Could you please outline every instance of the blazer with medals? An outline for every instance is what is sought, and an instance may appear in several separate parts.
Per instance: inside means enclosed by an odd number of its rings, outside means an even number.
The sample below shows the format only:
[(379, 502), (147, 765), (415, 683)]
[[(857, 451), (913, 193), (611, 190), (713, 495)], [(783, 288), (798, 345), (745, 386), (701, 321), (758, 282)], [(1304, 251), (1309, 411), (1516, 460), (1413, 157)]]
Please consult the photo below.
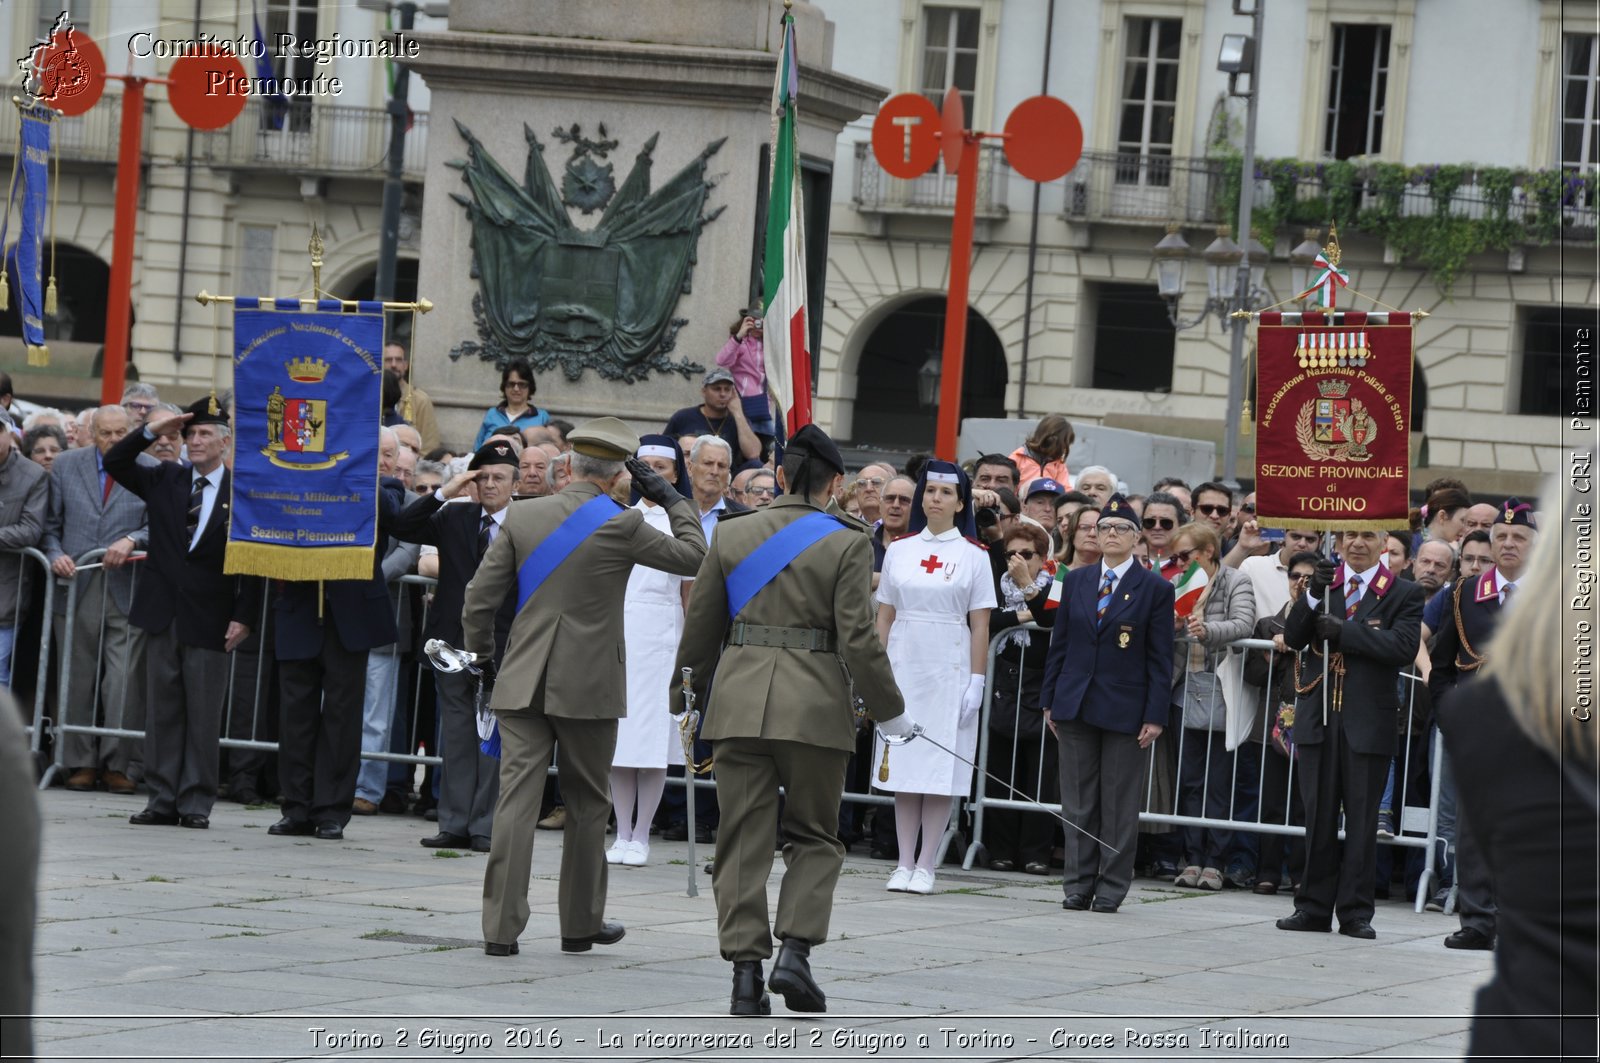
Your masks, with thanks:
[[(1343, 656), (1342, 700), (1343, 728), (1354, 752), (1392, 757), (1398, 749), (1398, 672), (1415, 659), (1420, 643), (1424, 595), (1420, 585), (1396, 577), (1380, 564), (1369, 588), (1359, 598), (1354, 616), (1342, 621), (1339, 644), (1335, 652)], [(1321, 671), (1321, 642), (1315, 635), (1315, 619), (1322, 606), (1314, 610), (1303, 593), (1286, 617), (1284, 636), (1286, 644), (1297, 651), (1311, 646), (1312, 652), (1301, 657), (1300, 687), (1312, 688), (1298, 695), (1294, 731), (1296, 745), (1311, 745), (1323, 742)], [(1345, 587), (1350, 574), (1342, 563), (1328, 592), (1329, 615), (1345, 616)], [(1332, 712), (1336, 686), (1327, 691)]]
[[(381, 478), (378, 482), (378, 515), (373, 577), (363, 580), (281, 581), (275, 603), (274, 644), (277, 660), (308, 660), (318, 656), (330, 627), (346, 651), (357, 652), (395, 643), (399, 639), (394, 604), (382, 575), (382, 560), (388, 549), (388, 528), (402, 507), (405, 491), (399, 479)], [(325, 596), (325, 607), (319, 612), (318, 589)]]
[[(101, 487), (96, 448), (92, 445), (61, 452), (52, 468), (48, 519), (41, 548), (52, 563), (63, 555), (76, 559), (88, 551), (109, 546), (125, 536), (132, 536), (141, 549), (146, 543), (146, 508), (143, 501), (113, 481), (109, 495)], [(116, 570), (104, 570), (107, 588), (118, 608), (126, 615), (131, 609), (136, 565), (126, 565)], [(54, 598), (54, 611), (65, 613), (67, 594), (58, 592)], [(139, 465), (158, 465), (155, 458), (142, 454)]]
[[(623, 609), (627, 581), (635, 563), (680, 575), (693, 575), (705, 553), (705, 540), (693, 501), (681, 499), (669, 506), (670, 537), (645, 523), (641, 511), (624, 507), (581, 542), (547, 578), (514, 619), (490, 703), (495, 712), (528, 710), (542, 679), (545, 715), (584, 719), (617, 719), (626, 715)], [(502, 526), (466, 589), (462, 618), (464, 649), (484, 656), (494, 651), (494, 619), (507, 594), (516, 592), (518, 571), (531, 552), (579, 507), (602, 494), (595, 483), (578, 480), (553, 496), (511, 502)]]
[(118, 483), (145, 502), (150, 540), (128, 619), (150, 633), (159, 633), (176, 623), (175, 637), (180, 644), (223, 652), (228, 623), (233, 620), (253, 630), (260, 628), (261, 579), (223, 574), (223, 564), (229, 529), (231, 473), (224, 464), (209, 474), (216, 493), (209, 517), (191, 549), (187, 518), (194, 476), (193, 466), (180, 462), (142, 463), (138, 460), (150, 442), (141, 430), (131, 431), (105, 454), (105, 468)]
[(1056, 722), (1075, 720), (1110, 731), (1134, 736), (1146, 722), (1167, 727), (1171, 714), (1174, 635), (1174, 586), (1134, 561), (1116, 585), (1103, 620), (1097, 619), (1099, 592), (1104, 563), (1086, 566), (1066, 574), (1048, 653), (1041, 702)]
[[(410, 502), (391, 526), (391, 534), (400, 540), (435, 546), (439, 551), (439, 573), (433, 601), (423, 635), (425, 639), (439, 639), (453, 646), (462, 645), (462, 614), (466, 589), (478, 568), (477, 544), (483, 510), (481, 504), (445, 503), (434, 493)], [(514, 579), (495, 617), (494, 634), (496, 660), (503, 655), (515, 614), (516, 592)], [(495, 537), (499, 538), (506, 531), (503, 523)], [(501, 520), (509, 520), (509, 510)]]
[(1483, 655), (1502, 613), (1500, 575), (1495, 567), (1491, 567), (1475, 580), (1457, 580), (1451, 592), (1449, 611), (1437, 635), (1431, 654), (1432, 668), (1428, 684), (1430, 693), (1436, 698), (1474, 674), (1483, 662)]
[[(694, 670), (697, 695), (710, 693), (700, 737), (705, 739), (746, 738), (792, 741), (823, 748), (854, 751), (856, 731), (850, 681), (875, 721), (889, 720), (904, 713), (904, 702), (874, 628), (871, 583), (873, 553), (865, 524), (845, 518), (845, 533), (830, 533), (811, 545), (771, 580), (735, 617), (730, 616), (726, 580), (739, 563), (777, 531), (803, 517), (822, 512), (798, 495), (782, 495), (764, 508), (724, 518), (695, 580), (674, 673), (686, 666)], [(837, 653), (775, 647), (722, 646), (734, 619), (755, 625), (816, 629), (835, 633)], [(671, 683), (672, 711), (683, 711), (681, 683)]]

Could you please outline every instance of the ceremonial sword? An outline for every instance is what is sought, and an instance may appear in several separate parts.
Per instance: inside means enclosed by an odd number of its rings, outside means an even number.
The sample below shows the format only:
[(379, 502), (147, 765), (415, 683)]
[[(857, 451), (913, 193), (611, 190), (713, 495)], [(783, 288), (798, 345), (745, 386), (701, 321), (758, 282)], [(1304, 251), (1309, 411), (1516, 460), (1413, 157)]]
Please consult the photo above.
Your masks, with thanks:
[(678, 722), (679, 736), (683, 749), (685, 766), (687, 845), (687, 897), (698, 897), (696, 878), (697, 862), (695, 850), (696, 836), (695, 776), (696, 770), (694, 751), (695, 734), (698, 726), (699, 714), (694, 708), (695, 696), (692, 683), (693, 673), (691, 667), (683, 667), (681, 671), (681, 687), (685, 708)]
[(1065, 825), (1081, 833), (1113, 853), (1120, 853), (1120, 851), (1092, 833), (1066, 818), (1062, 814), (1027, 794), (943, 744), (929, 736), (921, 724), (914, 724), (911, 733), (903, 736), (892, 736), (885, 734), (879, 728), (879, 734), (888, 746), (900, 746), (920, 737), (958, 761), (1004, 787), (1013, 794), (1057, 819)]

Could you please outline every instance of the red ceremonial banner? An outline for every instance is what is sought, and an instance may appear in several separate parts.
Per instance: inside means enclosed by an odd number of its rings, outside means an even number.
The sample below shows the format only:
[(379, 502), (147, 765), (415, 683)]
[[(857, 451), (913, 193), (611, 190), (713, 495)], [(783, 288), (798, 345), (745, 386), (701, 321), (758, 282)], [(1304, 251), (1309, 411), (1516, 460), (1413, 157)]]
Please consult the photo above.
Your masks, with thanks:
[(1409, 446), (1412, 375), (1412, 327), (1409, 313), (1276, 313), (1259, 314), (1257, 357), (1257, 515), (1261, 526), (1340, 530), (1405, 528), (1409, 511)]

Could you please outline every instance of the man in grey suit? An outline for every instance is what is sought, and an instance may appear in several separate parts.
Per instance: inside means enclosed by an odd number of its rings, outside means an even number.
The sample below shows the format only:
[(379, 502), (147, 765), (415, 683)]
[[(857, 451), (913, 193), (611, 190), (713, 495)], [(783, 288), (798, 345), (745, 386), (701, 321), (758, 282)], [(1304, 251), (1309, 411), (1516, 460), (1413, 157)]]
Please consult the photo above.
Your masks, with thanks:
[[(42, 538), (48, 509), (49, 481), (44, 469), (21, 455), (10, 427), (9, 416), (0, 411), (0, 549), (18, 549), (37, 546)], [(16, 626), (19, 618), (19, 604), (28, 601), (29, 580), (36, 562), (21, 557), (7, 556), (0, 560), (0, 686), (9, 687)]]
[[(93, 445), (62, 452), (52, 468), (53, 485), (43, 547), (54, 574), (65, 582), (77, 578), (77, 605), (72, 641), (69, 703), (60, 709), (67, 724), (92, 725), (96, 722), (96, 694), (98, 685), (100, 721), (106, 728), (143, 727), (145, 681), (145, 636), (142, 630), (129, 622), (136, 566), (127, 566), (128, 557), (146, 544), (146, 513), (143, 501), (119, 485), (104, 469), (104, 455), (130, 431), (130, 416), (122, 406), (104, 406), (95, 411), (91, 424)], [(135, 783), (128, 773), (136, 743), (71, 732), (64, 738), (69, 790), (93, 790), (98, 780), (113, 793), (133, 793)], [(60, 587), (55, 598), (54, 632), (58, 647), (66, 644), (66, 587)], [(79, 578), (74, 558), (104, 547), (103, 566)], [(142, 454), (139, 462), (155, 462)]]

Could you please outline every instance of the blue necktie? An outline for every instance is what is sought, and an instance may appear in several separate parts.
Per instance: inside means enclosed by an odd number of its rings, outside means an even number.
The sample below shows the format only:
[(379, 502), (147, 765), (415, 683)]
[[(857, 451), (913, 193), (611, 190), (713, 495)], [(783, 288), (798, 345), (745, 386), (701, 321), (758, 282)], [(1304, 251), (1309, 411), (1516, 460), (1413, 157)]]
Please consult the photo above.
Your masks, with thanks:
[(1115, 580), (1114, 572), (1108, 569), (1105, 574), (1099, 592), (1097, 614), (1097, 628), (1103, 620), (1112, 599), (1112, 590)]

